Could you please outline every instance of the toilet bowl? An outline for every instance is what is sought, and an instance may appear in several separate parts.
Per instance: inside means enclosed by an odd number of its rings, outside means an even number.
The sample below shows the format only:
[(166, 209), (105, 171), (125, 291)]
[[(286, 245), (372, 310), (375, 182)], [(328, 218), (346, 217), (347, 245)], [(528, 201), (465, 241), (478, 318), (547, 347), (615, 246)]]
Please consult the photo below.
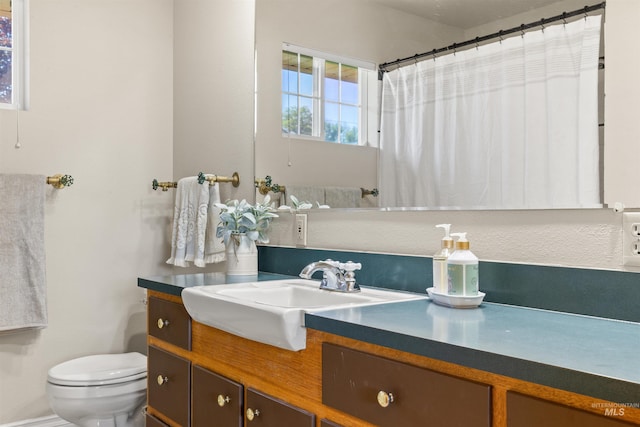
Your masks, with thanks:
[(81, 427), (144, 427), (144, 418), (142, 414), (142, 407), (146, 400), (147, 359), (143, 354), (132, 352), (133, 353), (93, 355), (70, 360), (55, 366), (49, 370), (46, 389), (51, 408), (60, 417)]

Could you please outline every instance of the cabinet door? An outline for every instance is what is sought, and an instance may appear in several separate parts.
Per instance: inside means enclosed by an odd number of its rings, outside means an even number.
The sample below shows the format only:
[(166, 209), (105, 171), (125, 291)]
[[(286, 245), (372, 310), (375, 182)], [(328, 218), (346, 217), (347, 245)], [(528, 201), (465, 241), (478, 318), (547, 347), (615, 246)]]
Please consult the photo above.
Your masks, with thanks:
[(321, 422), (321, 427), (342, 427), (342, 425), (336, 423), (325, 419), (322, 419)]
[(469, 381), (329, 343), (323, 343), (322, 362), (322, 402), (327, 405), (380, 426), (399, 427), (419, 426), (424, 427), (490, 427), (491, 391), (490, 386)]
[(249, 388), (247, 394), (245, 416), (247, 427), (315, 427), (315, 416), (308, 412), (267, 395), (261, 393), (253, 389)]
[(191, 423), (192, 427), (241, 427), (243, 423), (243, 389), (242, 385), (198, 366), (193, 366), (192, 371), (192, 416)]
[(619, 411), (623, 408), (610, 408), (609, 416), (605, 416), (605, 408), (602, 416), (583, 411), (540, 399), (513, 392), (507, 392), (507, 427), (514, 427), (627, 427), (634, 425), (614, 418), (623, 414)]
[(148, 358), (148, 402), (150, 406), (161, 412), (169, 418), (184, 427), (189, 426), (190, 390), (190, 361), (155, 347), (149, 345)]
[(187, 350), (191, 350), (191, 318), (182, 304), (164, 300), (159, 298), (150, 297), (148, 305), (148, 334)]

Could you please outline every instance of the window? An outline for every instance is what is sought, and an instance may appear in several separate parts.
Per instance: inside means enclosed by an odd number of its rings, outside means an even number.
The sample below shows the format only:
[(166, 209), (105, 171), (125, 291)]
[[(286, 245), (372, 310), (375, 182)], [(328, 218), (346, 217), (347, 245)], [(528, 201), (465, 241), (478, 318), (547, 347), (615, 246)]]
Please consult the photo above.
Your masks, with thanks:
[(294, 135), (343, 144), (364, 145), (368, 143), (368, 124), (377, 122), (368, 117), (371, 112), (377, 110), (370, 105), (376, 98), (368, 93), (374, 88), (377, 76), (373, 64), (351, 59), (341, 58), (307, 49), (285, 44), (282, 53), (282, 131), (284, 135)]
[(24, 4), (26, 0), (0, 0), (0, 108), (24, 108), (25, 98), (25, 92), (24, 35)]

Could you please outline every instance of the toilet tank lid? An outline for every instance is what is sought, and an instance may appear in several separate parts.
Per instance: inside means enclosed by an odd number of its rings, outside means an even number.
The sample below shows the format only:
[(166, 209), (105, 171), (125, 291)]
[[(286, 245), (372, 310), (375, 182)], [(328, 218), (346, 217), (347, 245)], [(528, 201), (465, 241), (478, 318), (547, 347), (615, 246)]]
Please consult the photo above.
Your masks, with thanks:
[(122, 382), (146, 376), (147, 364), (147, 357), (137, 352), (131, 352), (122, 354), (103, 354), (86, 356), (70, 360), (57, 365), (51, 368), (48, 373), (48, 380), (54, 384), (71, 385), (112, 384)]

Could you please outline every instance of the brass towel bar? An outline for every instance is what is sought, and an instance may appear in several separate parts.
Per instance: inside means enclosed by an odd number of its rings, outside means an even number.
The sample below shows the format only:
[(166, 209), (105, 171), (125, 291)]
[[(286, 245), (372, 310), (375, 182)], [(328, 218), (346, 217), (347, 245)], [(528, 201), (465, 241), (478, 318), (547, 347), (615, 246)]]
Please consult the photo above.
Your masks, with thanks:
[[(271, 176), (267, 175), (264, 179), (255, 179), (255, 186), (258, 190), (261, 195), (267, 195), (270, 191), (274, 193), (286, 193), (286, 188), (284, 185), (274, 184)], [(369, 190), (364, 188), (360, 188), (361, 192), (361, 197), (363, 198), (368, 195), (375, 197), (379, 196), (379, 190), (376, 188)]]
[(55, 174), (57, 175), (46, 177), (46, 183), (52, 186), (57, 189), (62, 189), (68, 187), (72, 185), (74, 181), (73, 177), (69, 175)]
[[(198, 177), (198, 183), (203, 184), (205, 180), (211, 183), (225, 183), (229, 182), (232, 183), (233, 187), (239, 187), (240, 181), (239, 174), (235, 171), (231, 177), (210, 174), (206, 176), (203, 172), (199, 172)], [(166, 192), (169, 188), (177, 188), (178, 184), (177, 182), (160, 182), (156, 179), (153, 179), (152, 184), (153, 191), (159, 188)]]

